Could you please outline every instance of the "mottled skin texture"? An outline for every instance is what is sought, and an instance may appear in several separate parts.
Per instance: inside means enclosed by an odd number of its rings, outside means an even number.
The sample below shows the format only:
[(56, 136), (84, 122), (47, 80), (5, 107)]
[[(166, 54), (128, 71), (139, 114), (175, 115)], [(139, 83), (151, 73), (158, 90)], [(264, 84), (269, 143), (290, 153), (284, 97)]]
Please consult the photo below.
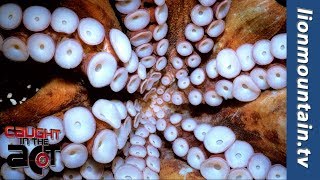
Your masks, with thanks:
[(269, 39), (276, 34), (286, 26), (286, 8), (282, 6), (274, 0), (233, 0), (231, 6), (230, 10), (225, 20), (226, 22), (226, 28), (223, 34), (219, 37), (218, 42), (216, 45), (215, 53), (217, 53), (224, 48), (227, 47), (234, 49), (245, 43), (254, 43), (261, 39)]
[(88, 17), (88, 15), (93, 18), (97, 19), (106, 29), (115, 28), (119, 28), (120, 30), (120, 24), (117, 18), (116, 17), (115, 13), (112, 8), (110, 3), (108, 1), (94, 0), (81, 0), (76, 2), (72, 0), (62, 0), (60, 4), (71, 9), (75, 11), (79, 17), (80, 18)]
[[(185, 117), (190, 116), (194, 117), (200, 122), (205, 122), (214, 125), (222, 125), (230, 127), (237, 134), (237, 139), (249, 142), (254, 148), (256, 152), (261, 152), (268, 156), (273, 163), (277, 163), (286, 164), (286, 89), (278, 91), (264, 91), (257, 100), (249, 103), (244, 103), (233, 100), (224, 102), (223, 105), (215, 108), (204, 105), (196, 107), (185, 104), (182, 106), (174, 106), (171, 104), (165, 104), (171, 108), (167, 110), (167, 116), (174, 111), (184, 113)], [(201, 67), (211, 58), (215, 57), (218, 52), (224, 48), (230, 48), (235, 49), (245, 43), (253, 43), (263, 38), (269, 39), (276, 34), (285, 30), (286, 13), (286, 9), (273, 0), (233, 0), (230, 11), (225, 19), (226, 23), (226, 28), (224, 33), (220, 37), (215, 40), (215, 47), (213, 52), (203, 56)], [(70, 108), (79, 105), (89, 106), (89, 100), (86, 89), (79, 83), (72, 83), (57, 78), (46, 85), (33, 97), (21, 105), (12, 108), (0, 113), (0, 126), (9, 125), (18, 125), (23, 126), (34, 125), (42, 118), (54, 114), (62, 118), (65, 111)], [(184, 39), (184, 27), (191, 22), (189, 14), (192, 8), (197, 4), (197, 0), (167, 0), (166, 2), (169, 8), (169, 16), (168, 20), (169, 32), (167, 37), (170, 42), (168, 61), (175, 55), (175, 44), (180, 40)], [(114, 12), (108, 1), (96, 0), (83, 0), (79, 1), (75, 4), (73, 0), (65, 0), (60, 3), (76, 11), (80, 18), (84, 17), (88, 14), (102, 23), (106, 30), (113, 28), (121, 29), (120, 24), (116, 17)], [(186, 162), (173, 155), (170, 143), (166, 143), (164, 148), (161, 149), (161, 164), (160, 179), (203, 179), (199, 172), (194, 170), (186, 175), (179, 174), (181, 169), (188, 166)], [(108, 40), (108, 33), (105, 42), (101, 45), (91, 47), (87, 46), (83, 49), (89, 55), (100, 50), (113, 51)], [(194, 146), (202, 144), (189, 133), (183, 133), (180, 128), (179, 135), (183, 137), (189, 137), (188, 140)], [(214, 81), (207, 79), (202, 85), (198, 87), (203, 92), (212, 88)], [(162, 74), (175, 74), (176, 70), (169, 63)], [(111, 127), (102, 122), (97, 120), (97, 132), (102, 129)], [(149, 104), (148, 98), (146, 102), (142, 103), (143, 108), (147, 108)], [(92, 145), (92, 139), (87, 142), (89, 149)], [(177, 90), (177, 85), (172, 85), (171, 90)], [(186, 95), (193, 87), (183, 91)], [(142, 99), (140, 95), (135, 96)]]
[[(230, 127), (237, 134), (237, 139), (249, 142), (254, 148), (256, 152), (261, 152), (268, 156), (273, 163), (277, 163), (286, 164), (286, 89), (278, 91), (266, 91), (261, 94), (259, 98), (252, 102), (248, 103), (237, 102), (236, 100), (224, 102), (222, 106), (214, 108), (203, 105), (197, 107), (189, 106), (178, 107), (170, 105), (172, 111), (177, 110), (189, 114), (189, 113), (199, 121), (209, 123), (213, 125), (222, 125)], [(224, 32), (215, 42), (215, 47), (213, 53), (206, 56), (202, 56), (202, 62), (200, 66), (204, 67), (205, 62), (209, 59), (214, 58), (219, 51), (225, 48), (230, 48), (234, 49), (245, 43), (254, 43), (261, 39), (269, 39), (278, 33), (285, 31), (286, 13), (286, 8), (272, 0), (237, 0), (232, 1), (230, 10), (226, 18), (226, 28)], [(191, 22), (189, 13), (194, 5), (189, 1), (179, 1), (167, 1), (174, 16), (169, 16), (168, 22), (170, 29), (168, 36), (170, 41), (177, 41), (182, 37), (184, 32), (179, 28)], [(203, 92), (213, 88), (215, 80), (211, 80), (207, 77), (205, 81), (201, 86), (192, 86), (183, 91), (186, 97), (189, 92), (195, 88), (199, 89)], [(184, 178), (177, 173), (165, 168), (160, 173), (160, 178), (168, 178), (170, 177), (182, 179)], [(194, 138), (191, 133), (182, 132), (180, 128), (179, 135), (185, 138), (196, 147), (202, 144)], [(167, 74), (176, 74), (176, 70), (169, 64), (165, 69)], [(175, 46), (171, 45), (169, 49), (169, 58), (175, 56)], [(169, 167), (177, 161), (168, 159), (168, 163), (162, 162)], [(174, 85), (170, 89), (178, 91), (177, 85)], [(170, 114), (169, 109), (167, 114)], [(279, 63), (286, 63), (282, 61)]]
[[(170, 111), (174, 111), (183, 114), (183, 118), (192, 117), (199, 123), (208, 123), (214, 126), (219, 125), (226, 126), (232, 129), (236, 135), (236, 139), (246, 141), (251, 144), (256, 152), (260, 152), (269, 157), (273, 164), (278, 163), (286, 165), (286, 88), (278, 91), (264, 91), (257, 100), (249, 103), (244, 103), (233, 100), (223, 104), (220, 108), (214, 108), (203, 105), (197, 107), (189, 106), (178, 107), (176, 106), (170, 106), (170, 110), (166, 113), (170, 116)], [(185, 177), (179, 173), (180, 169), (186, 166), (186, 157), (179, 158), (172, 153), (171, 147), (171, 143), (165, 142), (165, 148), (161, 148), (162, 156), (160, 177), (164, 179), (168, 179), (172, 178), (177, 179), (184, 179)], [(186, 132), (181, 129), (180, 124), (177, 125), (179, 137), (186, 139), (190, 147), (200, 147), (207, 156), (207, 157), (212, 156), (204, 147), (202, 142), (199, 141), (194, 137), (192, 132)], [(198, 174), (198, 170), (188, 174), (187, 179), (202, 178), (202, 176)], [(167, 123), (169, 121), (169, 116), (166, 116)], [(222, 153), (217, 155), (223, 157)]]
[(18, 106), (13, 107), (0, 113), (0, 126), (3, 127), (6, 125), (29, 126), (36, 125), (39, 121), (42, 118), (59, 112), (63, 112), (72, 107), (80, 105), (84, 106), (89, 104), (89, 100), (87, 95), (87, 91), (80, 83), (76, 82), (72, 82), (61, 79), (54, 79), (47, 84), (38, 91), (36, 95), (35, 95), (24, 103)]
[(171, 51), (175, 50), (175, 44), (180, 40), (184, 39), (184, 27), (191, 22), (190, 13), (193, 7), (198, 4), (198, 0), (168, 0), (166, 2), (169, 8), (169, 15), (167, 23), (169, 27), (169, 31), (167, 37), (170, 43), (170, 46), (168, 52), (171, 53)]
[[(204, 70), (206, 64), (210, 59), (215, 58), (218, 52), (225, 48), (230, 48), (236, 50), (241, 44), (250, 43), (254, 44), (257, 41), (263, 39), (271, 39), (274, 35), (284, 31), (286, 24), (286, 8), (273, 0), (232, 0), (231, 7), (229, 13), (225, 19), (226, 25), (225, 31), (217, 38), (214, 39), (215, 44), (212, 52), (200, 56), (202, 59), (200, 66)], [(169, 27), (168, 38), (170, 42), (170, 46), (168, 52), (168, 63), (173, 57), (177, 56), (176, 47), (176, 43), (184, 39), (184, 28), (189, 23), (191, 23), (190, 14), (191, 10), (198, 2), (195, 0), (168, 0), (167, 2), (169, 9), (168, 23)], [(189, 92), (195, 89), (199, 89), (203, 95), (206, 91), (214, 89), (215, 82), (221, 78), (221, 76), (214, 79), (206, 78), (202, 84), (198, 86), (190, 84), (188, 88), (179, 91), (183, 92), (184, 98), (185, 99), (184, 103), (188, 103), (187, 99)], [(177, 71), (170, 62), (168, 64), (164, 70), (163, 75), (166, 75), (174, 78)], [(176, 80), (170, 87), (173, 91), (177, 91)], [(193, 70), (188, 69), (185, 64), (182, 68), (187, 70), (190, 74)], [(285, 64), (284, 60), (277, 63)], [(186, 63), (186, 57), (181, 57), (185, 61)], [(201, 103), (206, 103), (203, 99)]]
[(261, 152), (270, 158), (272, 162), (277, 163), (285, 164), (286, 160), (286, 89), (276, 91), (264, 91), (257, 100), (249, 103), (229, 103), (224, 106), (217, 112), (213, 111), (196, 116), (199, 121), (209, 123), (213, 125), (221, 125), (230, 127), (236, 134), (238, 139), (246, 141), (251, 144), (256, 152)]
[[(64, 81), (63, 79), (54, 79), (47, 84), (33, 97), (21, 105), (7, 110), (3, 112), (0, 112), (0, 127), (8, 124), (15, 125), (36, 125), (41, 118), (63, 111), (78, 105), (89, 105), (89, 100), (86, 88), (81, 83)], [(59, 4), (64, 7), (68, 7), (76, 12), (80, 19), (86, 17), (90, 14), (90, 17), (94, 18), (101, 22), (106, 30), (113, 28), (121, 29), (120, 24), (111, 6), (111, 4), (106, 1), (100, 0), (85, 0), (77, 1), (76, 6), (74, 1), (70, 0), (62, 0)], [(99, 46), (89, 46), (82, 43), (85, 55), (84, 61), (82, 63), (82, 71), (85, 73), (85, 68), (89, 58), (86, 58), (86, 56), (90, 57), (97, 52), (102, 51), (106, 51), (114, 54), (113, 50), (109, 41), (108, 33), (106, 33), (106, 38)], [(50, 34), (57, 42), (63, 38), (75, 38), (80, 39), (79, 37), (74, 37), (74, 34), (70, 35), (61, 34), (53, 32), (49, 27), (45, 32)], [(23, 31), (21, 35), (26, 35)], [(79, 67), (76, 71), (81, 70)], [(116, 54), (114, 57), (117, 58)]]

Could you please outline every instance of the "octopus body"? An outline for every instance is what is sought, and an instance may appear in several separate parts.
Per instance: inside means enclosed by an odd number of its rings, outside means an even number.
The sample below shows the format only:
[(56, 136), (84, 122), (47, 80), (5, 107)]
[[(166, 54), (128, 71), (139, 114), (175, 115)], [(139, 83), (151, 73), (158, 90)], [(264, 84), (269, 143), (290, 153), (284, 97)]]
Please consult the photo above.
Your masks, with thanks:
[[(85, 77), (87, 83), (71, 82), (55, 78), (39, 90), (34, 96), (24, 100), (18, 105), (0, 112), (0, 125), (36, 126), (40, 128), (60, 130), (59, 138), (49, 140), (49, 144), (57, 144), (61, 146), (61, 152), (56, 152), (55, 166), (45, 168), (42, 175), (37, 174), (29, 168), (13, 169), (4, 162), (1, 168), (1, 174), (4, 179), (45, 178), (50, 173), (65, 179), (150, 179), (173, 178), (238, 179), (286, 179), (285, 154), (285, 95), (286, 81), (287, 35), (284, 28), (285, 18), (285, 7), (272, 0), (257, 1), (253, 0), (118, 0), (114, 1), (98, 0), (83, 0), (79, 1), (63, 0), (53, 7), (34, 5), (25, 8), (15, 3), (5, 3), (0, 6), (0, 54), (8, 60), (23, 64), (33, 60), (40, 64), (55, 64), (61, 68)], [(0, 152), (1, 158), (6, 159), (10, 153), (4, 147), (8, 144), (19, 144), (18, 138), (7, 138), (3, 132), (0, 136), (1, 147)], [(90, 98), (90, 89), (94, 89), (94, 98)], [(33, 149), (35, 145), (29, 144), (28, 149)]]

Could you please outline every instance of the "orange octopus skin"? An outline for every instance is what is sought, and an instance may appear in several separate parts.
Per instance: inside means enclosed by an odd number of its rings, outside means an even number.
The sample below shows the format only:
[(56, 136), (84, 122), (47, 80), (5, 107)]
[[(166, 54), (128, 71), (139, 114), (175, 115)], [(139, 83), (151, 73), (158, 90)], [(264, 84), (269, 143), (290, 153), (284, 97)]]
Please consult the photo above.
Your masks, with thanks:
[[(255, 151), (263, 153), (274, 163), (286, 165), (286, 89), (276, 90), (267, 90), (261, 93), (257, 99), (248, 103), (239, 102), (235, 100), (229, 100), (217, 107), (206, 107), (204, 99), (198, 107), (190, 106), (187, 95), (193, 90), (197, 89), (203, 94), (210, 90), (214, 90), (214, 85), (221, 77), (212, 80), (206, 76), (205, 81), (200, 85), (191, 85), (185, 89), (179, 89), (176, 83), (176, 74), (178, 70), (173, 67), (171, 63), (172, 58), (177, 56), (176, 47), (177, 42), (185, 40), (184, 27), (191, 22), (190, 11), (199, 2), (196, 0), (165, 0), (170, 12), (167, 22), (169, 31), (166, 37), (169, 41), (170, 45), (166, 54), (168, 62), (164, 70), (159, 72), (153, 67), (147, 73), (146, 79), (142, 81), (136, 93), (130, 95), (126, 92), (105, 94), (111, 90), (105, 88), (93, 91), (101, 94), (102, 98), (114, 99), (116, 98), (136, 100), (141, 104), (141, 111), (132, 120), (132, 124), (144, 112), (148, 111), (154, 102), (153, 97), (160, 97), (156, 90), (162, 88), (170, 94), (177, 92), (181, 95), (183, 104), (176, 106), (169, 102), (163, 102), (159, 106), (164, 109), (165, 114), (163, 118), (169, 125), (169, 118), (172, 113), (177, 112), (183, 114), (183, 118), (193, 117), (199, 123), (207, 123), (213, 126), (227, 126), (233, 130), (238, 140), (246, 141), (252, 145)], [(227, 48), (236, 49), (244, 43), (253, 43), (262, 39), (270, 39), (276, 34), (285, 32), (286, 14), (286, 8), (281, 5), (274, 0), (233, 0), (228, 14), (224, 20), (226, 22), (224, 31), (219, 37), (215, 38), (213, 51), (207, 54), (199, 54), (202, 59), (199, 68), (205, 69), (206, 63), (217, 55), (223, 49)], [(92, 88), (81, 82), (72, 82), (57, 78), (51, 80), (32, 97), (22, 104), (4, 111), (0, 111), (0, 128), (7, 125), (28, 126), (36, 126), (40, 119), (50, 115), (54, 115), (63, 119), (63, 113), (74, 106), (83, 106), (90, 109), (94, 101), (90, 95)], [(82, 0), (75, 2), (71, 0), (62, 0), (57, 4), (74, 10), (80, 18), (89, 16), (101, 22), (108, 33), (111, 28), (120, 29), (130, 37), (136, 33), (126, 30), (121, 21), (124, 17), (114, 9), (114, 5), (111, 1), (99, 0)], [(164, 142), (160, 149), (161, 155), (161, 169), (159, 175), (160, 179), (204, 179), (199, 171), (192, 168), (187, 164), (185, 157), (179, 158), (170, 150), (172, 142)], [(82, 42), (85, 54), (81, 65), (75, 71), (81, 76), (85, 75), (88, 62), (91, 56), (97, 52), (102, 51), (108, 52), (115, 57), (120, 66), (123, 66), (113, 49), (107, 33), (102, 44), (95, 46), (87, 46)], [(190, 147), (199, 147), (205, 151), (206, 155), (211, 155), (198, 140), (194, 137), (192, 132), (186, 132), (181, 129), (181, 122), (173, 126), (177, 127), (179, 136), (186, 139)], [(95, 134), (86, 144), (90, 157), (94, 139), (101, 130), (106, 129), (112, 130), (111, 126), (96, 118), (97, 129)], [(167, 76), (171, 81), (167, 87), (162, 86), (160, 77), (153, 83), (151, 79), (159, 76)], [(51, 29), (46, 29), (46, 33), (51, 35), (56, 42), (60, 40), (66, 36), (56, 33)], [(28, 35), (23, 28), (18, 28), (20, 35)], [(189, 72), (185, 59), (185, 63), (182, 68)], [(152, 4), (151, 0), (143, 1), (143, 3)], [(154, 24), (144, 29), (154, 29)], [(285, 61), (276, 61), (285, 66)], [(151, 22), (156, 23), (155, 19), (151, 16)], [(163, 133), (156, 133), (163, 139)], [(75, 35), (76, 39), (80, 40), (79, 36)], [(154, 12), (154, 9), (150, 8), (150, 12)], [(222, 153), (216, 156), (223, 156)], [(156, 117), (155, 113), (151, 116)]]

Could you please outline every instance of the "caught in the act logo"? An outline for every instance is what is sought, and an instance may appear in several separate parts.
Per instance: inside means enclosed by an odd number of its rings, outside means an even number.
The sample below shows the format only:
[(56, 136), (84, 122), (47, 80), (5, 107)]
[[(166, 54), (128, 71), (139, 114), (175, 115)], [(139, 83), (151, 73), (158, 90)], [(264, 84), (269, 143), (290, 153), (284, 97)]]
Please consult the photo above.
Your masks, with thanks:
[[(8, 165), (13, 168), (30, 167), (36, 174), (43, 175), (43, 169), (51, 166), (55, 166), (55, 152), (60, 151), (60, 147), (55, 145), (50, 145), (47, 138), (55, 139), (59, 139), (60, 129), (48, 129), (28, 127), (24, 127), (6, 126), (4, 130), (4, 133), (7, 138), (19, 138), (20, 142), (19, 145), (8, 145), (8, 150), (11, 154), (8, 156), (7, 161)], [(27, 147), (31, 144), (35, 145), (33, 149), (29, 151)]]

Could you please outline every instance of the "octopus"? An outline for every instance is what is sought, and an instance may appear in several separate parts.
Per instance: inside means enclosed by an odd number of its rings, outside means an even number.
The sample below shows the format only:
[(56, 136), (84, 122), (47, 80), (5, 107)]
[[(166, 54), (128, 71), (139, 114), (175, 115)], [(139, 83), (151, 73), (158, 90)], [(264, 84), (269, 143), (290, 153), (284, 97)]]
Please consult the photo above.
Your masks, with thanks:
[[(61, 146), (61, 151), (55, 152), (54, 166), (45, 167), (42, 174), (36, 174), (30, 167), (12, 168), (4, 161), (10, 154), (6, 146), (10, 144), (19, 144), (19, 138), (9, 138), (3, 132), (0, 137), (1, 175), (3, 179), (40, 179), (44, 178), (61, 179), (274, 179), (286, 179), (286, 60), (287, 56), (286, 9), (283, 3), (272, 0), (117, 0), (113, 1), (101, 0), (61, 0), (57, 2), (2, 2), (0, 8), (0, 55), (8, 71), (16, 71), (13, 66), (27, 67), (34, 64), (34, 70), (42, 69), (35, 79), (44, 77), (49, 68), (54, 69), (55, 75), (36, 87), (36, 91), (19, 101), (12, 99), (12, 93), (6, 94), (12, 105), (0, 111), (0, 133), (7, 126), (22, 126), (30, 129), (39, 128), (60, 130), (59, 137), (47, 139), (49, 144)], [(29, 151), (36, 147), (35, 143), (26, 144)], [(6, 99), (1, 97), (0, 104)]]

